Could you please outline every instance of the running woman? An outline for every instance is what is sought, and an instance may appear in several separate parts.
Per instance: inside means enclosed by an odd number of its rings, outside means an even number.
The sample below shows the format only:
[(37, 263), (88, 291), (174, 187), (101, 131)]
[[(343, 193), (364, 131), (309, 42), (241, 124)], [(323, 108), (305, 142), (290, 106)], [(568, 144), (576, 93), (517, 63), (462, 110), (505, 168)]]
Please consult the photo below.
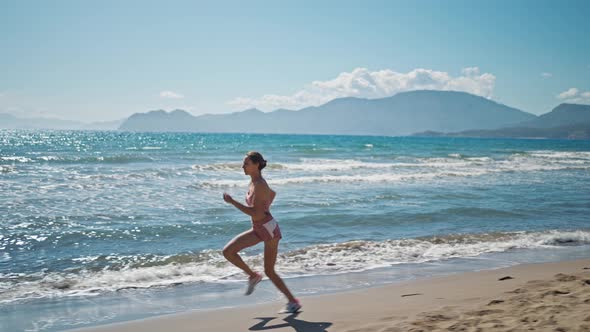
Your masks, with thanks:
[(251, 177), (251, 181), (249, 185), (249, 190), (246, 196), (246, 206), (236, 201), (227, 193), (222, 194), (225, 201), (251, 217), (252, 228), (240, 234), (231, 240), (223, 249), (224, 258), (242, 270), (249, 276), (248, 285), (245, 295), (249, 295), (254, 291), (255, 287), (263, 278), (259, 273), (253, 271), (242, 259), (238, 253), (242, 250), (264, 241), (264, 266), (265, 274), (286, 297), (288, 301), (287, 306), (279, 313), (295, 313), (301, 309), (301, 304), (292, 294), (275, 270), (279, 242), (282, 237), (279, 225), (270, 212), (270, 207), (277, 193), (271, 189), (261, 174), (267, 163), (259, 152), (250, 151), (244, 158), (242, 167), (245, 174)]

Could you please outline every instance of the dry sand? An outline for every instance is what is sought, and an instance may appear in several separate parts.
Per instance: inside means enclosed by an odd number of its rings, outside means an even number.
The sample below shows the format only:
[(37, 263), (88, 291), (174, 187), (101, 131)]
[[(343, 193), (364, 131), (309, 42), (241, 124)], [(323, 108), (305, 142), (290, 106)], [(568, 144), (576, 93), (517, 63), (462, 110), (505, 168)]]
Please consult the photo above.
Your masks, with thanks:
[(80, 330), (85, 332), (114, 331), (130, 332), (223, 331), (297, 331), (301, 332), (340, 331), (348, 332), (357, 331), (536, 331), (590, 331), (590, 259), (564, 262), (522, 265), (496, 270), (465, 273), (451, 276), (437, 277), (342, 293), (305, 297), (301, 298), (304, 311), (293, 315), (276, 314), (282, 303), (272, 303), (253, 306), (205, 311), (196, 311)]

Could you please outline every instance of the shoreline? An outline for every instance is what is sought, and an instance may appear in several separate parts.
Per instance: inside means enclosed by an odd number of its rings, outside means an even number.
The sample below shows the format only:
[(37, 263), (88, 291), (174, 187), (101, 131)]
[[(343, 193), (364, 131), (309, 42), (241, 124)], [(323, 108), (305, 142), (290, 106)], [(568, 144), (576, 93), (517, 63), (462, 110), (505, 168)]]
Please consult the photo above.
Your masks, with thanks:
[[(295, 315), (276, 314), (283, 304), (277, 301), (261, 304), (218, 309), (197, 310), (136, 320), (71, 330), (81, 332), (139, 331), (143, 332), (168, 330), (177, 331), (246, 331), (251, 330), (300, 331), (426, 331), (446, 329), (451, 326), (460, 327), (485, 326), (492, 330), (502, 331), (517, 327), (525, 329), (529, 328), (555, 330), (561, 326), (565, 330), (590, 328), (590, 277), (590, 258), (570, 261), (523, 264), (498, 269), (431, 277), (381, 286), (335, 293), (302, 297), (303, 311)], [(498, 280), (508, 275), (512, 279)]]

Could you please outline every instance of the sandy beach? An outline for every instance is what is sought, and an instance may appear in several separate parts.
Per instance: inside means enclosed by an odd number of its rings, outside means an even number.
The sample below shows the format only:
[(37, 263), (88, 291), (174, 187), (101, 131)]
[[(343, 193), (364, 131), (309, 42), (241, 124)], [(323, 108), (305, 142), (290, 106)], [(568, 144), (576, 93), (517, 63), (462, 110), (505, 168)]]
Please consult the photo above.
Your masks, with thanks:
[(456, 275), (429, 278), (385, 286), (333, 294), (300, 298), (304, 307), (302, 312), (292, 315), (276, 314), (282, 303), (277, 302), (254, 306), (190, 312), (77, 330), (85, 332), (132, 331), (148, 332), (153, 331), (259, 331), (263, 330), (284, 331), (440, 331), (590, 331), (590, 259), (538, 264), (528, 264), (488, 271), (470, 272)]

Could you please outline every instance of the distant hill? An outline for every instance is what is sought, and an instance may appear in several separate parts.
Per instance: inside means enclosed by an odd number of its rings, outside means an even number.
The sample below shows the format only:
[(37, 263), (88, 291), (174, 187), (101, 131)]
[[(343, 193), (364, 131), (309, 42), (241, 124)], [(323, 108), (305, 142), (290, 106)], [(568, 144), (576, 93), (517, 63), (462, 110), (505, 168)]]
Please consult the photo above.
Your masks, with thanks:
[(413, 136), (444, 137), (479, 137), (502, 138), (541, 138), (564, 139), (590, 139), (590, 105), (566, 104), (561, 104), (550, 112), (542, 115), (533, 120), (524, 122), (512, 127), (508, 127), (492, 130), (469, 130), (457, 132), (447, 133), (432, 131), (428, 131), (414, 134)]
[(550, 112), (542, 115), (532, 120), (517, 124), (516, 126), (519, 127), (548, 128), (561, 126), (576, 125), (582, 123), (590, 123), (590, 105), (573, 104), (563, 103), (556, 107)]
[(120, 130), (135, 130), (132, 128), (141, 128), (141, 131), (155, 131), (159, 132), (168, 131), (191, 131), (195, 124), (195, 117), (187, 112), (182, 110), (175, 110), (169, 113), (162, 110), (157, 110), (146, 113), (135, 113), (125, 120), (119, 127)]
[(471, 129), (494, 129), (535, 119), (536, 116), (495, 102), (488, 99), (462, 92), (422, 90), (400, 93), (388, 98), (376, 99), (346, 98), (336, 99), (317, 107), (309, 107), (296, 111), (282, 109), (267, 113), (254, 109), (228, 114), (193, 116), (181, 109), (169, 113), (162, 111), (153, 111), (146, 113), (137, 113), (128, 118), (118, 129), (130, 131), (178, 131), (223, 132), (276, 133), (323, 134), (394, 135), (407, 135), (415, 132), (428, 130), (443, 131), (457, 131)]
[(69, 129), (80, 128), (83, 124), (79, 122), (73, 121), (56, 119), (46, 118), (18, 118), (12, 115), (8, 114), (0, 114), (0, 128), (7, 129)]
[(18, 118), (10, 114), (0, 113), (0, 129), (52, 129), (65, 130), (69, 129), (73, 130), (77, 129), (96, 130), (116, 130), (124, 120), (101, 122), (86, 123), (74, 121), (48, 118)]

